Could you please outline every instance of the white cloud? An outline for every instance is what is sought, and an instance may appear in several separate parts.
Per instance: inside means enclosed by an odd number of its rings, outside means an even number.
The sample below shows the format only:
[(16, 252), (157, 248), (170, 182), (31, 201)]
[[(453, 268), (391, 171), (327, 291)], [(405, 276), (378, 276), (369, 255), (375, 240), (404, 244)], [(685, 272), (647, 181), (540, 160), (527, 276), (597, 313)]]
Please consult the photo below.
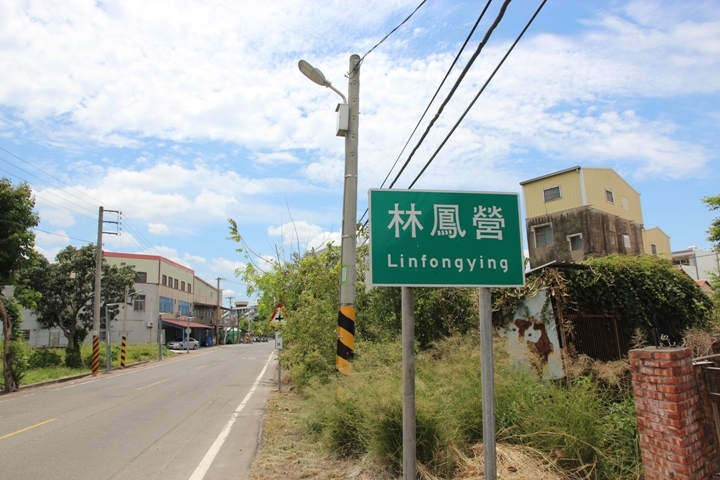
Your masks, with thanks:
[(148, 230), (151, 234), (160, 235), (169, 235), (170, 231), (166, 224), (160, 223), (149, 223), (148, 226)]

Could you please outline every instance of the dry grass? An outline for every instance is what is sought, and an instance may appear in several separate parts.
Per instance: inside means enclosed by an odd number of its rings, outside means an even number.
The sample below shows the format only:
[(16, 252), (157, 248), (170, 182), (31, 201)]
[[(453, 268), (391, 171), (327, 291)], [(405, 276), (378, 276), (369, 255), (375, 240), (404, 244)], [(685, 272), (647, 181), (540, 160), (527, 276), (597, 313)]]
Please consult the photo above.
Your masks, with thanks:
[(268, 410), (263, 435), (262, 445), (254, 460), (250, 475), (251, 480), (280, 480), (313, 479), (323, 480), (342, 479), (367, 480), (391, 480), (396, 477), (381, 471), (368, 461), (355, 459), (338, 459), (325, 449), (319, 440), (315, 440), (301, 423), (303, 404), (302, 400), (294, 388), (284, 385), (282, 393), (273, 392), (268, 401)]
[[(536, 450), (528, 447), (498, 443), (496, 447), (497, 456), (496, 465), (497, 478), (504, 480), (563, 480), (568, 478), (566, 474), (562, 473), (554, 464), (552, 460)], [(471, 447), (474, 457), (470, 458), (455, 450), (461, 460), (462, 466), (454, 478), (465, 480), (479, 480), (484, 478), (484, 451), (482, 443)]]
[[(342, 479), (365, 480), (393, 480), (400, 478), (385, 471), (367, 459), (338, 459), (325, 449), (319, 440), (315, 440), (301, 424), (303, 401), (296, 391), (285, 386), (286, 390), (272, 393), (268, 401), (268, 411), (264, 428), (262, 445), (254, 461), (250, 476), (251, 480), (282, 480), (311, 479), (327, 480)], [(567, 475), (563, 475), (554, 465), (553, 460), (530, 448), (506, 444), (497, 444), (497, 467), (498, 479), (517, 480), (568, 480)], [(479, 480), (484, 478), (483, 445), (479, 444), (472, 448), (473, 457), (468, 457), (457, 449), (452, 449), (460, 460), (460, 466), (454, 478), (465, 480)], [(425, 480), (438, 480), (419, 464), (418, 471)]]

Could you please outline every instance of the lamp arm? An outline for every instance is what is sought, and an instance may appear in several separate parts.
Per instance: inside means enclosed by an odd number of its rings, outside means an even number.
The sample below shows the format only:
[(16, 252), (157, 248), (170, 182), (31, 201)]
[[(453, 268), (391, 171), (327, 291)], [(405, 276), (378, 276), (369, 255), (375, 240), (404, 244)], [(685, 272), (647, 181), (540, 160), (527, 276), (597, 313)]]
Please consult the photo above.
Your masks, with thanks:
[(329, 88), (335, 92), (339, 95), (340, 95), (343, 100), (343, 104), (347, 104), (347, 100), (344, 94), (334, 87), (328, 82), (326, 85), (327, 88)]

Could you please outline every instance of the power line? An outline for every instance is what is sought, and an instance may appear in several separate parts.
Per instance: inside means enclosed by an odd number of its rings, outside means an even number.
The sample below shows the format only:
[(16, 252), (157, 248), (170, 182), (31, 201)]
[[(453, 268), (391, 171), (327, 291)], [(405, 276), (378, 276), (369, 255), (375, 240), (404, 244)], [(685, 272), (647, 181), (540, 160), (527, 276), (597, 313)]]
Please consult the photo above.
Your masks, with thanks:
[[(428, 112), (430, 107), (435, 100), (437, 96), (456, 64), (468, 43), (484, 16), (490, 5), (493, 0), (488, 0), (484, 8), (472, 28), (447, 71), (434, 94), (428, 103), (421, 117), (411, 133), (402, 149), (382, 183), (380, 187), (381, 189), (385, 184), (417, 130)], [(363, 219), (368, 212), (367, 208), (359, 220), (361, 223)]]
[(94, 241), (90, 240), (82, 239), (74, 237), (67, 235), (47, 231), (35, 228), (30, 228), (34, 231), (36, 231), (41, 232), (46, 234), (58, 236), (71, 239), (81, 241), (90, 244), (94, 243)]
[(442, 113), (445, 107), (458, 89), (460, 84), (488, 41), (490, 37), (502, 19), (511, 0), (504, 0), (504, 1), (493, 23), (488, 29), (484, 37), (478, 46), (476, 50), (456, 81), (448, 95), (441, 105), (437, 112), (426, 128), (423, 134), (403, 165), (393, 181), (388, 188), (392, 188), (399, 178), (429, 133), (430, 130)]
[[(62, 184), (74, 190), (88, 198), (94, 201), (99, 206), (102, 202), (92, 197), (48, 173), (39, 168), (15, 154), (0, 146), (0, 150), (3, 151), (19, 160), (44, 174)], [(14, 165), (17, 168), (26, 172), (30, 174), (30, 173)], [(85, 200), (75, 197), (82, 201), (90, 203)], [(51, 185), (50, 182), (44, 181), (49, 185)], [(6, 159), (5, 161), (9, 163)]]
[(408, 187), (408, 189), (412, 188), (420, 177), (435, 158), (470, 110), (503, 64), (539, 13), (545, 4), (547, 0), (543, 0), (531, 18), (496, 67), (480, 90), (458, 120), (442, 142), (413, 181)]
[(381, 44), (391, 35), (410, 19), (426, 2), (428, 0), (423, 0), (413, 11), (409, 16), (393, 29), (365, 54), (361, 58), (356, 64), (352, 72), (348, 73), (350, 75), (357, 71), (360, 67), (363, 62), (365, 57)]

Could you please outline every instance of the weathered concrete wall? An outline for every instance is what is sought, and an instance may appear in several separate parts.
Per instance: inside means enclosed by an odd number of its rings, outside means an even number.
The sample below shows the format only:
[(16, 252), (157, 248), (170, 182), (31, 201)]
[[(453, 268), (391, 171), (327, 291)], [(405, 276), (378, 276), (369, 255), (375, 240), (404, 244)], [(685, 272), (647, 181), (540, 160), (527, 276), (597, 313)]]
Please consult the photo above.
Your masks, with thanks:
[[(589, 207), (581, 207), (561, 212), (527, 219), (526, 223), (531, 269), (555, 261), (561, 263), (568, 263), (580, 261), (590, 255), (600, 256), (613, 253), (628, 254), (644, 254), (642, 231), (643, 226), (632, 221)], [(550, 224), (553, 230), (553, 246), (536, 247), (533, 227)], [(583, 249), (573, 252), (570, 248), (570, 242), (567, 237), (576, 234), (582, 234)], [(623, 235), (628, 235), (630, 242), (630, 247), (625, 247)]]

